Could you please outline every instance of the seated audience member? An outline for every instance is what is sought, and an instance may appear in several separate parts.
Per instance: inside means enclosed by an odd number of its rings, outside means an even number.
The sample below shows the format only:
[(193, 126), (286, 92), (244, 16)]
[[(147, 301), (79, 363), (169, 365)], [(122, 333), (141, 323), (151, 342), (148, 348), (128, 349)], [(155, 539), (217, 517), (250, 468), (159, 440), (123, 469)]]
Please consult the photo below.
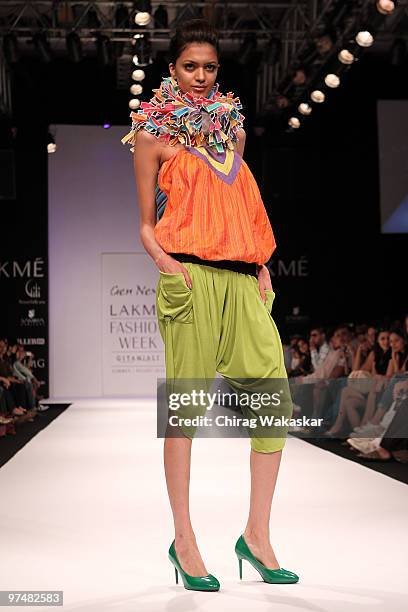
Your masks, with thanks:
[(330, 339), (330, 349), (326, 357), (311, 374), (299, 378), (298, 382), (301, 384), (313, 383), (327, 379), (347, 376), (351, 370), (353, 354), (350, 344), (350, 334), (347, 326), (343, 325), (336, 327)]
[(368, 371), (374, 376), (379, 375), (386, 376), (389, 361), (391, 360), (392, 350), (390, 344), (390, 334), (388, 330), (380, 329), (376, 334), (375, 343), (361, 367), (353, 367), (353, 369), (360, 369)]
[(377, 375), (374, 387), (369, 393), (364, 414), (360, 426), (356, 426), (350, 436), (370, 436), (376, 433), (379, 429), (380, 422), (392, 405), (394, 388), (398, 385), (401, 380), (407, 378), (408, 374), (408, 353), (407, 342), (401, 329), (397, 328), (391, 331), (389, 335), (389, 339), (391, 351), (391, 356), (388, 362), (385, 376)]
[(330, 346), (326, 341), (325, 333), (322, 327), (316, 327), (311, 330), (309, 340), (310, 351), (313, 370), (316, 370), (317, 367), (324, 362), (330, 350)]
[(352, 370), (360, 370), (367, 359), (373, 348), (373, 344), (370, 340), (368, 334), (368, 329), (367, 325), (360, 325), (356, 327), (356, 349), (355, 354), (353, 359)]
[[(346, 325), (339, 325), (334, 331), (329, 341), (330, 350), (325, 359), (311, 374), (290, 378), (296, 385), (291, 387), (294, 402), (298, 405), (313, 419), (322, 418), (328, 421), (327, 408), (334, 402), (339, 389), (347, 384), (347, 377), (351, 369), (353, 354), (350, 344), (350, 333)], [(311, 384), (314, 385), (310, 393), (306, 387)]]
[(393, 458), (404, 463), (408, 463), (408, 421), (407, 417), (408, 409), (408, 379), (402, 382), (399, 382), (394, 386), (392, 407), (383, 418), (377, 430), (372, 437), (352, 437), (348, 438), (347, 442), (355, 450), (361, 451), (357, 456), (364, 460), (387, 461)]
[(14, 372), (19, 379), (23, 381), (26, 389), (28, 404), (30, 409), (34, 408), (36, 404), (35, 395), (35, 388), (39, 388), (40, 383), (29, 368), (23, 363), (26, 356), (26, 352), (24, 347), (22, 344), (18, 344), (13, 365)]
[(309, 347), (308, 343), (304, 338), (299, 339), (297, 344), (292, 350), (293, 357), (292, 358), (291, 368), (288, 372), (288, 376), (292, 377), (301, 375), (305, 375), (311, 373), (313, 369)]
[(7, 343), (3, 338), (0, 342), (0, 381), (5, 391), (5, 398), (8, 404), (8, 411), (13, 414), (20, 415), (27, 412), (25, 387), (23, 382), (16, 377), (13, 369), (8, 360), (7, 353)]

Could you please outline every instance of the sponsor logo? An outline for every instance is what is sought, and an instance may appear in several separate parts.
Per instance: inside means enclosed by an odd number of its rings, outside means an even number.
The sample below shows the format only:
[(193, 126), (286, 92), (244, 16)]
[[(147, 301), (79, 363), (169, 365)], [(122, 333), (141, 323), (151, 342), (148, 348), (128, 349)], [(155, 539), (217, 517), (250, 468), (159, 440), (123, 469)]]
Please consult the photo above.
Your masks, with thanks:
[(32, 260), (27, 260), (23, 262), (15, 261), (16, 260), (10, 261), (0, 262), (0, 278), (44, 278), (45, 274), (44, 270), (45, 262), (43, 258), (39, 257)]
[(18, 338), (18, 342), (24, 345), (24, 346), (35, 345), (45, 345), (45, 338), (38, 337), (40, 338)]
[(37, 298), (37, 299), (41, 297), (41, 287), (35, 280), (31, 279), (25, 283), (25, 292), (27, 296), (33, 299)]
[(43, 317), (36, 317), (35, 314), (35, 309), (30, 309), (29, 308), (27, 317), (23, 317), (20, 320), (20, 325), (23, 327), (34, 327), (45, 326), (45, 321)]

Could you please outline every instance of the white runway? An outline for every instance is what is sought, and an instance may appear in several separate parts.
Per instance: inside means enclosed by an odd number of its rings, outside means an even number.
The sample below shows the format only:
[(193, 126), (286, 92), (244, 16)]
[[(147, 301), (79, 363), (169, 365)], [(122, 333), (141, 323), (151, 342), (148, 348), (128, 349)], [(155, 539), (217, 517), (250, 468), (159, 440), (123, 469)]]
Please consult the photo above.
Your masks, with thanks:
[[(267, 585), (247, 562), (243, 561), (243, 582), (239, 580), (234, 544), (246, 525), (249, 491), (249, 439), (196, 439), (193, 443), (191, 483), (191, 513), (197, 540), (207, 569), (221, 581), (221, 591), (206, 593), (188, 591), (175, 583), (174, 569), (166, 555), (174, 534), (163, 469), (163, 440), (156, 438), (155, 406), (151, 400), (88, 400), (75, 402), (0, 469), (1, 590), (64, 590), (64, 609), (91, 612), (191, 612), (245, 611), (374, 612), (404, 612), (407, 608), (408, 582), (407, 486), (372, 470), (319, 449), (303, 441), (291, 438), (286, 443), (272, 509), (271, 538), (280, 565), (301, 575), (299, 584)], [(22, 610), (54, 609), (28, 606)]]

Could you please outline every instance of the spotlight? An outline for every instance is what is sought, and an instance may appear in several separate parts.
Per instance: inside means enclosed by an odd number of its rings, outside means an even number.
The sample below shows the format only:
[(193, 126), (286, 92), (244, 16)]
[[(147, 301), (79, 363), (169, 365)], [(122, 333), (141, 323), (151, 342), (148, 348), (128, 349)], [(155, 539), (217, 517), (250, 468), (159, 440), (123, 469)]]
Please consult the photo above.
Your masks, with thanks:
[(18, 39), (14, 33), (9, 33), (4, 36), (3, 41), (3, 52), (7, 62), (11, 64), (18, 62), (19, 56)]
[(167, 10), (163, 4), (160, 4), (154, 13), (154, 27), (157, 29), (167, 29), (168, 27), (168, 14)]
[(45, 33), (40, 32), (33, 35), (33, 42), (35, 47), (43, 62), (47, 63), (51, 62), (52, 57), (51, 54), (51, 49)]
[(140, 100), (136, 98), (134, 98), (129, 101), (129, 106), (132, 110), (136, 110), (140, 105)]
[(325, 78), (325, 83), (328, 87), (333, 88), (337, 88), (340, 84), (340, 79), (337, 75), (333, 74), (328, 74)]
[(304, 115), (310, 115), (312, 111), (312, 107), (307, 103), (301, 103), (298, 108), (299, 112)]
[(151, 19), (151, 14), (147, 12), (138, 12), (135, 16), (135, 24), (141, 27), (147, 26)]
[(299, 118), (295, 117), (291, 117), (288, 122), (291, 127), (296, 129), (300, 127), (300, 122)]
[(357, 35), (355, 41), (362, 47), (369, 47), (373, 44), (374, 40), (374, 39), (370, 32), (366, 31), (360, 31)]
[(132, 95), (140, 95), (142, 92), (143, 91), (143, 87), (139, 84), (133, 84), (130, 88), (130, 93), (131, 91)]
[(344, 64), (348, 65), (352, 64), (355, 60), (354, 56), (351, 52), (346, 49), (343, 49), (339, 52), (338, 57), (339, 61)]
[(384, 15), (388, 15), (392, 13), (393, 12), (395, 8), (395, 4), (393, 1), (389, 0), (378, 0), (376, 3), (377, 9), (380, 13)]
[(132, 79), (136, 81), (142, 81), (145, 77), (145, 72), (141, 69), (137, 69), (132, 72)]
[(66, 44), (68, 56), (72, 62), (77, 63), (82, 60), (82, 46), (80, 38), (76, 32), (70, 32), (66, 37)]
[(146, 66), (152, 63), (152, 60), (150, 56), (151, 48), (151, 44), (149, 39), (147, 35), (141, 34), (143, 35), (136, 35), (134, 38), (134, 52), (133, 63), (137, 66)]
[(113, 60), (113, 55), (111, 42), (108, 36), (97, 33), (96, 36), (96, 40), (97, 54), (99, 62), (103, 66), (111, 65)]
[(109, 123), (104, 123), (103, 125), (103, 129), (109, 129), (111, 126), (111, 124)]
[(47, 139), (47, 151), (49, 154), (54, 153), (56, 152), (57, 146), (55, 142), (55, 140), (51, 132), (48, 132)]
[(323, 103), (325, 100), (325, 95), (322, 91), (318, 90), (314, 90), (311, 94), (311, 98), (313, 102), (318, 103)]

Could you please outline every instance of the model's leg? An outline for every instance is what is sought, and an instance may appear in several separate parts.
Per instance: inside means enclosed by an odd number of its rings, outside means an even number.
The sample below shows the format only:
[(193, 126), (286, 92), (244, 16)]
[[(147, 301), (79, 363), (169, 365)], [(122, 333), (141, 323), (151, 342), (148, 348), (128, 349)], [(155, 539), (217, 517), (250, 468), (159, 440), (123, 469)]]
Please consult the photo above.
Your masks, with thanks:
[[(183, 380), (191, 379), (215, 377), (215, 363), (214, 354), (211, 350), (211, 321), (206, 320), (206, 310), (203, 305), (208, 306), (209, 298), (202, 295), (206, 285), (200, 275), (199, 267), (186, 263), (194, 286), (191, 291), (185, 284), (184, 278), (180, 275), (161, 274), (158, 290), (157, 306), (159, 326), (165, 344), (166, 360), (166, 374), (171, 391), (182, 388)], [(178, 428), (178, 435), (174, 436), (174, 428), (173, 435), (164, 439), (164, 464), (167, 488), (174, 521), (176, 554), (184, 571), (193, 576), (203, 576), (209, 573), (206, 568), (198, 548), (190, 516), (189, 493), (192, 440), (189, 436), (191, 432), (186, 432)]]
[[(273, 291), (267, 291), (267, 300), (264, 305), (260, 297), (257, 280), (247, 275), (231, 278), (231, 284), (235, 289), (233, 302), (226, 311), (227, 325), (229, 336), (217, 368), (234, 389), (244, 391), (249, 388), (252, 393), (272, 393), (284, 389), (286, 393), (280, 406), (265, 408), (242, 407), (245, 416), (251, 418), (260, 415), (290, 418), (293, 409), (284, 361), (281, 342), (278, 331), (270, 313), (274, 297)], [(287, 431), (286, 427), (276, 428), (270, 427), (251, 437), (250, 467), (251, 473), (251, 490), (249, 514), (246, 527), (243, 535), (253, 554), (268, 568), (276, 570), (279, 566), (270, 542), (269, 529), (271, 506)], [(249, 387), (243, 382), (238, 379), (248, 379)]]
[(189, 489), (192, 440), (186, 437), (164, 438), (164, 459), (165, 473), (168, 493), (173, 515), (175, 534), (175, 547), (178, 558), (183, 569), (192, 576), (203, 576), (209, 573), (206, 568), (198, 548), (190, 517), (189, 502)]
[(269, 529), (271, 506), (281, 459), (282, 451), (278, 451), (269, 453), (258, 452), (251, 449), (250, 454), (251, 484), (250, 506), (247, 524), (243, 535), (250, 549), (256, 558), (260, 560), (267, 568), (276, 569), (280, 567), (270, 543), (270, 534)]

